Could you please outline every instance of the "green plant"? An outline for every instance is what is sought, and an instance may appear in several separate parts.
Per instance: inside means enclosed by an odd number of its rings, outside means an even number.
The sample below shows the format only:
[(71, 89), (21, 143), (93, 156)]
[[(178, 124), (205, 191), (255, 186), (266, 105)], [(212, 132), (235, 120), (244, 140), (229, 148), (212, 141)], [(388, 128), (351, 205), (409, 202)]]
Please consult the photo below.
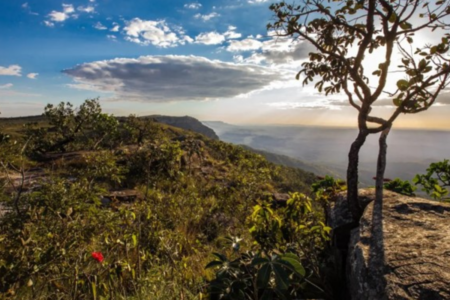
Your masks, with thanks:
[(419, 175), (421, 174), (416, 175), (413, 181), (415, 185), (421, 185), (423, 191), (425, 191), (428, 195), (437, 200), (449, 201), (450, 198), (446, 196), (450, 193), (447, 188), (450, 186), (450, 165), (449, 160), (446, 159), (440, 162), (430, 164), (426, 174)]
[(395, 179), (384, 184), (384, 188), (388, 190), (393, 191), (400, 194), (408, 196), (415, 196), (414, 190), (415, 191), (416, 190), (416, 186), (412, 186), (410, 182), (406, 180), (404, 181), (398, 178), (395, 178)]
[(294, 296), (298, 295), (297, 291), (305, 279), (306, 273), (298, 256), (292, 253), (276, 254), (275, 252), (269, 255), (261, 253), (247, 252), (248, 253), (239, 254), (236, 259), (231, 260), (224, 255), (217, 253), (212, 253), (216, 258), (205, 267), (210, 268), (216, 267), (216, 278), (210, 283), (209, 288), (211, 299), (290, 299)]
[(239, 253), (238, 241), (232, 240), (232, 246), (237, 257), (233, 260), (224, 255), (215, 253), (216, 259), (208, 264), (207, 268), (220, 266), (216, 273), (216, 279), (210, 283), (210, 294), (217, 299), (288, 299), (310, 293), (310, 287), (321, 293), (327, 293), (315, 281), (320, 281), (321, 274), (320, 267), (320, 256), (324, 249), (330, 229), (324, 223), (324, 216), (319, 206), (311, 198), (299, 193), (293, 193), (284, 208), (274, 209), (267, 203), (261, 203), (253, 207), (253, 212), (249, 218), (250, 233), (255, 241), (254, 252)]

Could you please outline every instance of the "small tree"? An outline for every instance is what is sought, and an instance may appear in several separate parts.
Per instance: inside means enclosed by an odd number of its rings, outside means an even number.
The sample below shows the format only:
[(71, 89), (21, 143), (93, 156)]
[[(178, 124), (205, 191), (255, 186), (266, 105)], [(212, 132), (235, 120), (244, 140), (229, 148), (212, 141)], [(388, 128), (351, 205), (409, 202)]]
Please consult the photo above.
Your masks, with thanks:
[[(450, 1), (400, 0), (363, 0), (357, 1), (303, 0), (296, 4), (288, 4), (284, 1), (269, 6), (275, 15), (275, 21), (268, 25), (268, 29), (274, 31), (276, 35), (298, 38), (314, 46), (315, 51), (309, 53), (309, 61), (303, 63), (297, 78), (304, 76), (303, 85), (315, 81), (315, 87), (320, 92), (324, 91), (326, 95), (344, 92), (350, 103), (358, 112), (358, 134), (350, 149), (347, 173), (348, 196), (349, 206), (355, 220), (363, 214), (358, 199), (358, 172), (359, 152), (369, 134), (380, 133), (380, 149), (377, 167), (377, 199), (381, 200), (386, 159), (386, 139), (394, 121), (402, 113), (414, 114), (428, 109), (435, 101), (438, 95), (449, 84), (450, 61), (447, 55), (449, 48), (449, 34), (444, 31), (449, 29)], [(382, 118), (371, 115), (372, 108), (376, 102), (386, 98), (391, 99), (395, 108), (390, 118)], [(414, 40), (414, 33), (432, 30), (439, 38), (435, 44), (419, 45)], [(364, 60), (375, 51), (380, 52), (378, 69), (372, 72), (365, 69)], [(405, 76), (396, 81), (396, 91), (387, 91), (387, 83), (393, 79), (392, 63), (400, 64), (395, 73)], [(393, 55), (396, 48), (402, 58), (394, 62)], [(369, 84), (369, 79), (375, 81), (374, 85)]]

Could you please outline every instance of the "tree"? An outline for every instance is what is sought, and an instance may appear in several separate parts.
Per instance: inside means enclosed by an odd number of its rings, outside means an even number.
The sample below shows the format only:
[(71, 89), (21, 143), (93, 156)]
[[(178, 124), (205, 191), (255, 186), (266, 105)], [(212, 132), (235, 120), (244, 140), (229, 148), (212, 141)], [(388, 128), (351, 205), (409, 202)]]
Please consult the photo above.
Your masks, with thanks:
[[(357, 110), (358, 135), (350, 147), (347, 179), (349, 207), (356, 221), (363, 213), (358, 201), (358, 172), (359, 152), (369, 134), (380, 133), (380, 149), (377, 167), (377, 197), (381, 202), (387, 148), (386, 139), (393, 123), (401, 113), (412, 114), (427, 110), (436, 100), (439, 94), (449, 83), (450, 61), (447, 55), (449, 48), (449, 34), (444, 31), (450, 28), (449, 20), (445, 18), (450, 14), (450, 1), (400, 0), (362, 0), (358, 1), (303, 0), (298, 4), (288, 4), (284, 1), (269, 6), (275, 15), (275, 21), (267, 26), (277, 36), (298, 38), (313, 46), (315, 50), (309, 53), (309, 61), (303, 63), (297, 77), (304, 76), (303, 85), (315, 81), (315, 88), (320, 92), (324, 91), (326, 95), (344, 92), (351, 106)], [(391, 99), (395, 108), (388, 118), (371, 115), (372, 109), (376, 101)], [(419, 32), (430, 32), (439, 37), (435, 43), (420, 45), (414, 35)], [(370, 54), (380, 54), (378, 68), (374, 70), (367, 69), (365, 63)], [(394, 56), (395, 51), (399, 53), (398, 68), (393, 70), (393, 64), (397, 62)], [(395, 91), (388, 91), (389, 83), (396, 80)]]
[(49, 103), (45, 108), (44, 116), (45, 115), (51, 127), (48, 131), (40, 134), (45, 136), (49, 131), (52, 137), (48, 137), (52, 142), (46, 147), (45, 151), (66, 151), (66, 146), (76, 141), (84, 144), (84, 146), (88, 145), (93, 149), (97, 149), (100, 144), (107, 144), (110, 146), (116, 141), (117, 129), (119, 124), (116, 118), (111, 115), (103, 113), (98, 99), (87, 99), (81, 104), (79, 108), (75, 109), (71, 103), (66, 103), (62, 102), (55, 106)]

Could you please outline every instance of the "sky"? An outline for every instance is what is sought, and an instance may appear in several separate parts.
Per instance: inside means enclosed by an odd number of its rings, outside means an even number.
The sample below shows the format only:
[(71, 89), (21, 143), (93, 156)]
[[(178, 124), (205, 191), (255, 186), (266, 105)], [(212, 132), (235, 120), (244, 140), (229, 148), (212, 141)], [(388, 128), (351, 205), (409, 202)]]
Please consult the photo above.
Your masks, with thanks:
[[(342, 94), (326, 97), (315, 90), (313, 85), (304, 86), (294, 78), (313, 47), (302, 41), (277, 37), (266, 30), (266, 25), (274, 19), (269, 8), (271, 0), (200, 0), (196, 2), (185, 0), (132, 0), (68, 0), (63, 2), (58, 0), (0, 0), (0, 111), (2, 117), (24, 116), (41, 114), (46, 104), (67, 101), (79, 106), (84, 100), (99, 97), (104, 112), (122, 116), (132, 114), (141, 116), (155, 114), (180, 116), (189, 115), (202, 120), (216, 120), (237, 124), (278, 124), (332, 126), (356, 126), (357, 114)], [(436, 105), (423, 114), (399, 116), (396, 127), (450, 129), (450, 96), (443, 94)], [(379, 115), (389, 115), (393, 108), (389, 102), (375, 107)], [(378, 65), (377, 60), (368, 58), (366, 64)], [(425, 33), (419, 40), (426, 41), (428, 37)]]

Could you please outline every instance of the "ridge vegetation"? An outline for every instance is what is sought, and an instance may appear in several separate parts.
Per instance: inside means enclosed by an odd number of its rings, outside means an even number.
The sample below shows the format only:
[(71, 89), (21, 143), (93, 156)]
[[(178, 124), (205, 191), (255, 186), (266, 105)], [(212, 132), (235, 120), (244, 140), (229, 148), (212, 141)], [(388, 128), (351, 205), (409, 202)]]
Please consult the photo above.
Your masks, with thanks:
[[(0, 295), (6, 299), (192, 299), (201, 299), (211, 292), (211, 297), (233, 299), (242, 293), (256, 299), (263, 294), (276, 298), (292, 294), (325, 293), (321, 277), (320, 258), (327, 236), (323, 213), (318, 208), (322, 205), (306, 196), (312, 192), (310, 186), (315, 180), (314, 174), (297, 169), (277, 166), (242, 148), (164, 124), (133, 116), (118, 119), (103, 113), (97, 99), (87, 100), (77, 109), (68, 103), (45, 107), (44, 120), (32, 118), (22, 126), (17, 122), (2, 122), (0, 156), (1, 179), (0, 226)], [(204, 267), (212, 260), (211, 253), (216, 253), (223, 263), (229, 262), (225, 272)], [(248, 265), (258, 258), (262, 263), (251, 266), (252, 271), (243, 272), (244, 256)], [(298, 234), (299, 227), (304, 229), (302, 234)]]

